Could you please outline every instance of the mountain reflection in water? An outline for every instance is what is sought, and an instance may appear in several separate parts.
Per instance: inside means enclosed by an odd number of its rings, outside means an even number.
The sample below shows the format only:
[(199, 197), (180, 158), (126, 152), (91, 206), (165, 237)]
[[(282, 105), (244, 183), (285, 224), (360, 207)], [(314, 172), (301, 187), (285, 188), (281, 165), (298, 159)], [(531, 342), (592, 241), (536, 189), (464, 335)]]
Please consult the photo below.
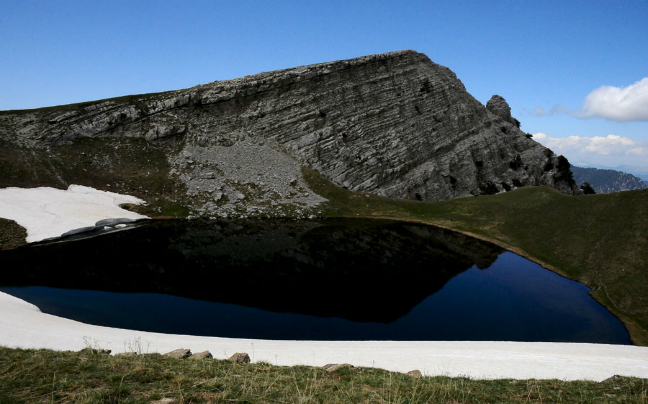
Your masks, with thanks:
[[(419, 321), (434, 317), (445, 321), (435, 337), (428, 331), (418, 336), (409, 334), (404, 329), (388, 331), (390, 324), (407, 323), (408, 313), (418, 306), (430, 306), (429, 297), (439, 291), (454, 277), (467, 270), (478, 271), (490, 267), (503, 251), (497, 246), (457, 233), (433, 227), (392, 221), (337, 219), (333, 220), (175, 220), (151, 221), (133, 229), (69, 242), (49, 243), (1, 252), (0, 289), (38, 305), (43, 311), (73, 318), (75, 312), (84, 313), (79, 320), (96, 324), (161, 332), (258, 338), (309, 339), (483, 339), (462, 321), (488, 328), (483, 319), (458, 318), (451, 307), (429, 307), (424, 314), (417, 314)], [(610, 342), (610, 338), (568, 337), (563, 330), (556, 336), (532, 332), (541, 340), (582, 340), (586, 342)], [(577, 315), (568, 328), (588, 323), (607, 328), (591, 315)], [(91, 302), (118, 313), (92, 314), (81, 307)], [(503, 330), (498, 339), (533, 340), (534, 336), (508, 337), (514, 333)], [(519, 303), (510, 300), (511, 307), (500, 307), (503, 316)], [(470, 290), (467, 302), (479, 293)], [(627, 343), (621, 335), (613, 343)], [(226, 321), (232, 323), (232, 331), (227, 331)], [(452, 327), (466, 331), (457, 335)], [(183, 322), (183, 309), (190, 325)], [(58, 306), (70, 305), (66, 312)], [(121, 292), (109, 294), (88, 291)], [(487, 298), (493, 302), (503, 296)], [(499, 295), (512, 294), (504, 289)], [(4, 268), (22, 268), (10, 272)], [(612, 320), (621, 323), (603, 309)], [(303, 329), (296, 335), (292, 332), (298, 328)], [(513, 272), (506, 277), (517, 278)], [(194, 300), (173, 298), (168, 295)]]
[(170, 220), (150, 223), (134, 229), (66, 243), (47, 244), (32, 248), (27, 254), (11, 254), (3, 259), (3, 268), (30, 268), (2, 275), (1, 286), (39, 285), (52, 287), (120, 292), (161, 293), (201, 300), (238, 304), (270, 310), (321, 316), (333, 316), (357, 321), (390, 322), (402, 316), (428, 296), (439, 290), (452, 277), (476, 264), (481, 268), (487, 268), (503, 250), (495, 246), (460, 234), (436, 228), (395, 222), (358, 220), (313, 221), (259, 220), (214, 221), (200, 220), (190, 221)]

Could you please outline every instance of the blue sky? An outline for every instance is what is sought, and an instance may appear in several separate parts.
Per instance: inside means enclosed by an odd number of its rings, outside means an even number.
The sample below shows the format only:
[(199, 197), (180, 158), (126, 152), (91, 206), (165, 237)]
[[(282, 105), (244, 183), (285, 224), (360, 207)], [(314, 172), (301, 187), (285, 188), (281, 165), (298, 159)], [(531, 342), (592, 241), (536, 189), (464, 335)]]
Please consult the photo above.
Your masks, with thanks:
[(573, 164), (600, 166), (635, 165), (648, 167), (648, 1), (535, 1), (527, 0), (505, 1), (406, 1), (234, 0), (230, 1), (116, 0), (0, 0), (0, 110), (34, 108), (140, 93), (170, 90), (272, 70), (402, 49), (415, 49), (454, 71), (470, 93), (484, 104), (495, 93), (506, 98), (524, 131), (534, 134), (537, 140), (568, 157)]

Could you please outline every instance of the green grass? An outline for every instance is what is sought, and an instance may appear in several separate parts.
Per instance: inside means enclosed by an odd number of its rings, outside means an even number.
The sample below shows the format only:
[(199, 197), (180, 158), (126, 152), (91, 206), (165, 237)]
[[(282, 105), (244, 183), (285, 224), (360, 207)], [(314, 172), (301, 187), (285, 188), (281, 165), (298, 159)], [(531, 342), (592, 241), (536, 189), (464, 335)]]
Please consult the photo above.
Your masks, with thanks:
[(85, 403), (146, 403), (164, 398), (176, 399), (178, 403), (397, 403), (514, 403), (525, 402), (598, 403), (648, 403), (648, 380), (624, 377), (615, 377), (603, 382), (546, 380), (472, 380), (467, 378), (427, 377), (415, 379), (402, 374), (372, 368), (356, 369), (343, 369), (330, 373), (320, 368), (303, 366), (287, 367), (274, 366), (268, 363), (238, 364), (222, 360), (178, 360), (155, 354), (124, 357), (94, 354), (89, 350), (78, 352), (58, 352), (46, 350), (27, 350), (0, 348), (0, 403), (70, 402)]
[(190, 211), (184, 185), (179, 181), (169, 181), (169, 166), (167, 155), (181, 148), (182, 140), (170, 139), (165, 142), (148, 142), (143, 139), (117, 138), (108, 143), (103, 139), (85, 138), (76, 140), (73, 145), (65, 145), (53, 147), (48, 150), (23, 148), (0, 139), (0, 188), (11, 187), (29, 188), (42, 186), (65, 189), (71, 184), (83, 185), (107, 191), (136, 196), (148, 202), (147, 206), (132, 207), (139, 213), (156, 217), (186, 217)]
[(629, 191), (611, 194), (589, 195), (576, 197), (564, 195), (552, 188), (538, 187), (527, 187), (503, 194), (465, 198), (439, 202), (424, 202), (384, 198), (346, 190), (336, 186), (313, 170), (304, 169), (304, 176), (312, 190), (330, 200), (321, 210), (323, 216), (362, 217), (376, 217), (423, 222), (459, 231), (490, 241), (519, 254), (525, 256), (558, 273), (587, 285), (594, 291), (590, 294), (626, 324), (634, 344), (648, 346), (648, 231), (648, 190)]

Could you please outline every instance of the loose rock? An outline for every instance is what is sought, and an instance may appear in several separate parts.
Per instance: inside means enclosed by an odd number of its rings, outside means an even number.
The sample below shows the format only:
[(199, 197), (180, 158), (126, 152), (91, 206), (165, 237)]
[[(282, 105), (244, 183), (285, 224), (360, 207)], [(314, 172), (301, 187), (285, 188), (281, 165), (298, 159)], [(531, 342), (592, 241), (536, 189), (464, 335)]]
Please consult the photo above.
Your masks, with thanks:
[(212, 359), (213, 357), (213, 355), (208, 351), (202, 351), (204, 352), (196, 353), (194, 354), (189, 357), (189, 359), (197, 359), (195, 360), (202, 359)]
[(340, 369), (353, 369), (356, 367), (352, 365), (347, 363), (343, 363), (345, 364), (328, 364), (323, 366), (324, 370), (325, 370), (330, 373)]
[(237, 363), (241, 364), (246, 363), (250, 363), (250, 358), (248, 354), (246, 353), (236, 353), (227, 360)]
[(177, 349), (172, 351), (165, 354), (163, 355), (168, 356), (178, 359), (186, 359), (193, 355), (192, 354), (190, 349), (180, 348), (182, 349)]
[(152, 403), (150, 404), (174, 404), (179, 402), (175, 399), (171, 398), (162, 398), (162, 399), (150, 402)]

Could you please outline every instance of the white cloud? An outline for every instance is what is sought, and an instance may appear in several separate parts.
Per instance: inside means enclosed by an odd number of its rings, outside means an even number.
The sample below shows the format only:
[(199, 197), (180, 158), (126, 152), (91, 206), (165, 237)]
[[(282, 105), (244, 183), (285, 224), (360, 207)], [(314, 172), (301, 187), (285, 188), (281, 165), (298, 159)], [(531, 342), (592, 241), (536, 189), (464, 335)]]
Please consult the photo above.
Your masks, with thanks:
[(530, 115), (537, 116), (551, 116), (563, 113), (573, 116), (581, 118), (583, 117), (583, 113), (577, 110), (572, 110), (567, 107), (557, 104), (556, 104), (547, 112), (541, 107), (537, 107), (530, 111)]
[(619, 136), (610, 134), (606, 137), (597, 136), (590, 138), (581, 138), (586, 145), (585, 151), (605, 155), (624, 153), (624, 154), (630, 151), (636, 144), (633, 140)]
[(569, 159), (581, 161), (599, 162), (603, 160), (611, 163), (615, 161), (622, 165), (630, 160), (637, 161), (648, 160), (648, 143), (635, 141), (629, 138), (611, 134), (604, 136), (583, 137), (577, 136), (570, 136), (562, 138), (551, 137), (543, 133), (533, 134), (533, 139), (554, 151), (555, 153), (564, 155)]
[(530, 111), (530, 115), (537, 116), (551, 116), (564, 113), (582, 119), (593, 118), (597, 117), (619, 122), (640, 121), (648, 121), (648, 76), (639, 81), (626, 87), (602, 86), (594, 90), (586, 96), (581, 110), (573, 110), (565, 106), (558, 104), (554, 105), (549, 111), (545, 111), (542, 107), (537, 107)]
[(538, 116), (544, 116), (548, 115), (544, 110), (542, 107), (535, 107), (530, 113), (531, 115)]
[(581, 117), (585, 118), (594, 117), (598, 117), (620, 122), (648, 120), (648, 77), (647, 77), (627, 87), (602, 86), (594, 90), (586, 96), (583, 105)]
[(635, 148), (628, 150), (627, 154), (631, 155), (648, 156), (648, 147), (638, 147), (636, 148)]

